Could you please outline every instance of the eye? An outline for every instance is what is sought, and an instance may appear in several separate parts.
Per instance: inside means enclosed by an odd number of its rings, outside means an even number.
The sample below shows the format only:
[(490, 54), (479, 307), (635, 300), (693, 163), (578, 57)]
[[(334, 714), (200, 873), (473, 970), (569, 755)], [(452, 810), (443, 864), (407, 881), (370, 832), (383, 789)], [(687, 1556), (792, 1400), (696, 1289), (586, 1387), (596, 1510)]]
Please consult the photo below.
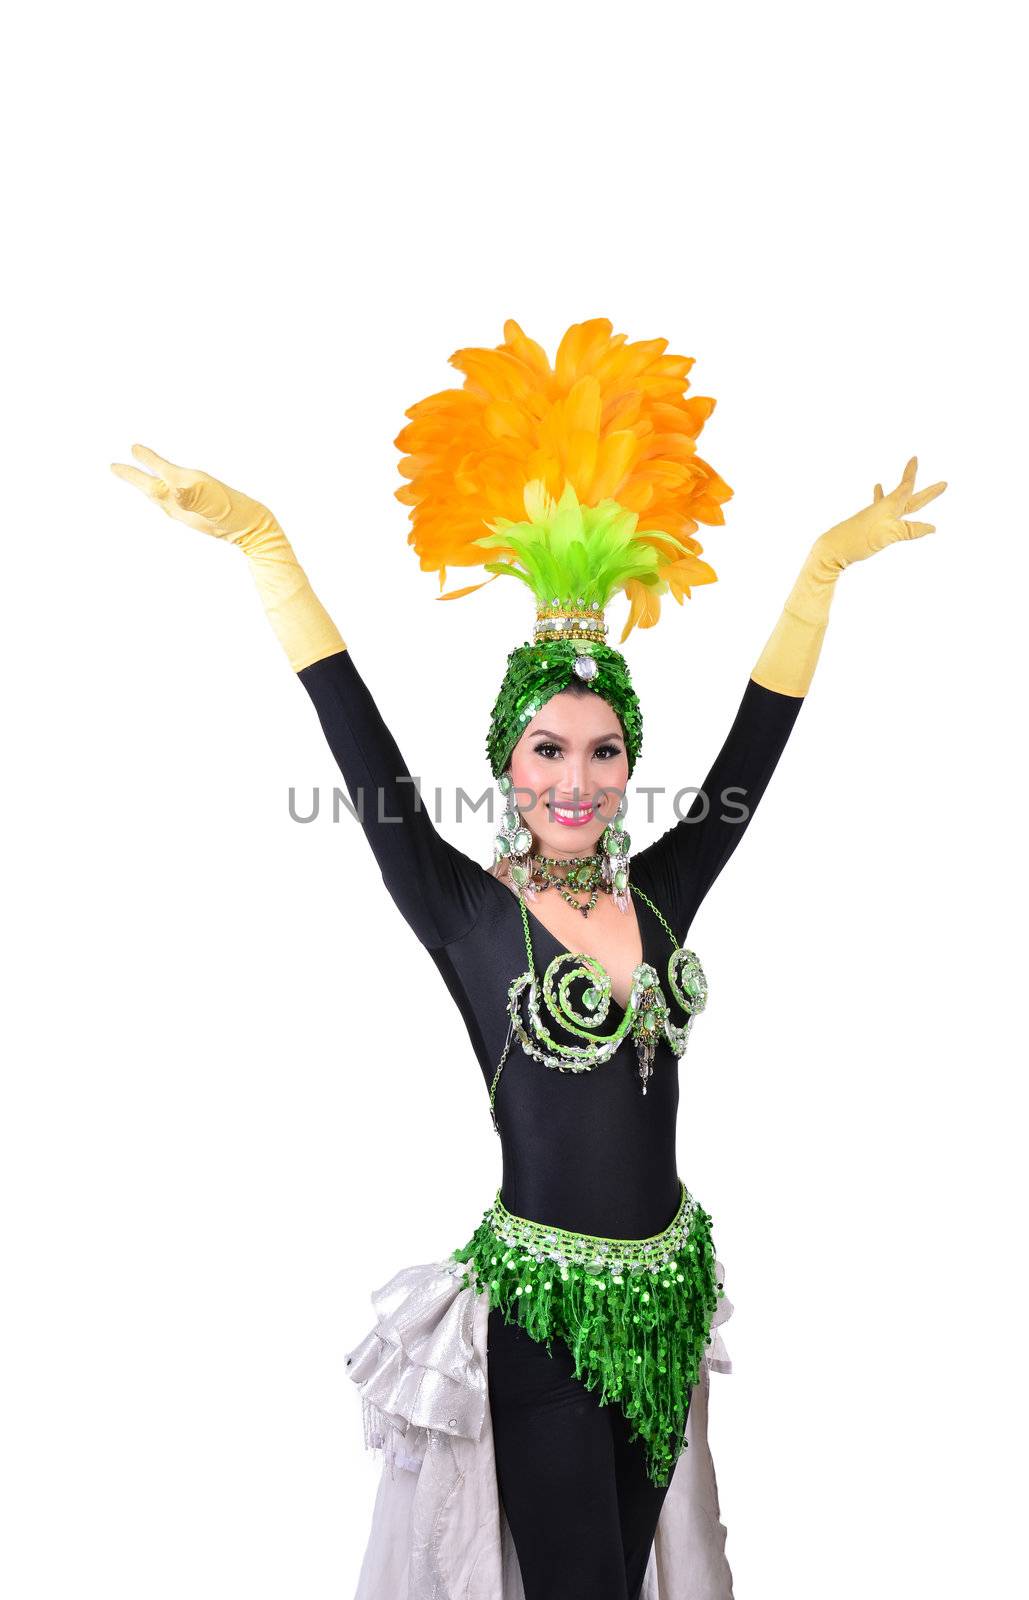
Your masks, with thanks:
[(620, 748), (616, 745), (608, 743), (600, 746), (597, 749), (596, 754), (606, 760), (617, 757), (621, 753)]
[(560, 747), (552, 741), (542, 741), (533, 747), (536, 754), (545, 756), (546, 759), (551, 759), (546, 753), (551, 751), (560, 754)]

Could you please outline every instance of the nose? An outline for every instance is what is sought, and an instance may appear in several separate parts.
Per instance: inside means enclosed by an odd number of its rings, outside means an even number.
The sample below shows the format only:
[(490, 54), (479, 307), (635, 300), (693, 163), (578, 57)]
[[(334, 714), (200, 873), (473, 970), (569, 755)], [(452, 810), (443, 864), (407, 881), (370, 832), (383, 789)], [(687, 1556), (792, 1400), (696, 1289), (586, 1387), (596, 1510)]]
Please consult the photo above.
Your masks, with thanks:
[(586, 759), (582, 754), (571, 753), (566, 760), (562, 774), (561, 790), (567, 801), (582, 801), (589, 797)]

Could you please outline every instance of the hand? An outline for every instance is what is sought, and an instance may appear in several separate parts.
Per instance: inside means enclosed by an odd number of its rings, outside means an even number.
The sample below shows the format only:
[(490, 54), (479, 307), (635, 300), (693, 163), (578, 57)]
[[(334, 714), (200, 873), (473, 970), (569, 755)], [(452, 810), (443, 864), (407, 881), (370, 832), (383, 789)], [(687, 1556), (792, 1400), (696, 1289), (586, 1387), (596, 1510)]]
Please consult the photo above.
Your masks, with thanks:
[(239, 546), (246, 556), (266, 613), (296, 672), (347, 647), (336, 626), (316, 597), (280, 525), (267, 507), (200, 470), (179, 467), (139, 444), (132, 445), (132, 455), (149, 467), (154, 475), (127, 464), (111, 463), (112, 471), (156, 502), (168, 515), (207, 534)]
[(283, 551), (285, 537), (273, 514), (263, 505), (201, 470), (179, 467), (138, 443), (131, 447), (133, 455), (151, 469), (156, 476), (127, 464), (111, 463), (111, 470), (119, 477), (137, 487), (171, 517), (210, 535), (240, 546), (251, 556)]
[(851, 563), (868, 557), (896, 541), (920, 537), (935, 531), (935, 525), (918, 521), (904, 521), (905, 516), (917, 510), (944, 491), (947, 485), (942, 481), (914, 493), (917, 457), (912, 457), (908, 462), (898, 486), (888, 494), (884, 494), (880, 484), (874, 485), (873, 502), (850, 518), (834, 526), (816, 540), (811, 554), (829, 567), (833, 577)]
[(903, 519), (942, 493), (947, 484), (942, 481), (915, 493), (914, 486), (917, 458), (912, 456), (897, 487), (885, 496), (880, 483), (874, 486), (873, 503), (821, 535), (812, 546), (785, 605), (782, 614), (751, 675), (759, 685), (782, 694), (802, 698), (808, 691), (820, 652), (838, 577), (847, 565), (866, 558), (898, 540), (917, 538), (936, 530), (933, 524)]

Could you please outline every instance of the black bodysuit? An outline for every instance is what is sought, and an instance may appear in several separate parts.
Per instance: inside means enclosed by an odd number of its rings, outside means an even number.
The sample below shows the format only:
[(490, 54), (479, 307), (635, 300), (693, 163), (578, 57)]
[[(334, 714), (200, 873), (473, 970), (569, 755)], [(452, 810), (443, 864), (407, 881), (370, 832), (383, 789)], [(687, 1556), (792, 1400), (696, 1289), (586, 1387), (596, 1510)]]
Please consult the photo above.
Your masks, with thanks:
[[(508, 1034), (508, 985), (528, 965), (519, 903), (510, 889), (440, 835), (419, 799), (407, 766), (348, 650), (344, 649), (300, 671), (386, 884), (401, 913), (436, 963), (465, 1021), (487, 1088), (491, 1083)], [(528, 1057), (515, 1038), (495, 1096), (503, 1157), (502, 1202), (514, 1213), (562, 1228), (620, 1238), (649, 1237), (669, 1225), (680, 1199), (676, 1154), (679, 1064), (664, 1038), (658, 1047), (646, 1096), (641, 1093), (635, 1047), (628, 1035), (609, 1061), (586, 1073), (560, 1072)], [(630, 877), (659, 908), (682, 944), (703, 899), (745, 831), (793, 727), (803, 699), (773, 692), (749, 680), (730, 732), (689, 812), (646, 848), (631, 854)], [(651, 909), (634, 895), (644, 954), (663, 981), (673, 941)], [(536, 973), (567, 949), (529, 912)], [(612, 1030), (624, 1015), (613, 998), (603, 1030)], [(550, 1024), (555, 1039), (576, 1042), (556, 1024)]]

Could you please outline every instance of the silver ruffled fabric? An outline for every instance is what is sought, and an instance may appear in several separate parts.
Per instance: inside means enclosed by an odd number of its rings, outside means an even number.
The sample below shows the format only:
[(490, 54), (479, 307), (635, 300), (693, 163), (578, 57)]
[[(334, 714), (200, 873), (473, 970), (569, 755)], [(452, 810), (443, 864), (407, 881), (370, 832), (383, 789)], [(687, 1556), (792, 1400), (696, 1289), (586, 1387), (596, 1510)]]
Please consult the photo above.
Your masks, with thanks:
[[(474, 1288), (474, 1267), (448, 1260), (404, 1267), (371, 1296), (377, 1323), (346, 1356), (346, 1371), (361, 1390), (365, 1445), (382, 1451), (383, 1467), (355, 1600), (525, 1600), (515, 1547), (498, 1493), (487, 1383), (488, 1290)], [(732, 1577), (725, 1553), (726, 1529), (721, 1521), (715, 1473), (707, 1439), (709, 1373), (733, 1370), (718, 1328), (732, 1313), (732, 1304), (726, 1295), (719, 1302), (700, 1379), (692, 1394), (687, 1426), (688, 1445), (677, 1462), (663, 1504), (640, 1600), (732, 1600)], [(460, 1285), (467, 1272), (473, 1285)]]

